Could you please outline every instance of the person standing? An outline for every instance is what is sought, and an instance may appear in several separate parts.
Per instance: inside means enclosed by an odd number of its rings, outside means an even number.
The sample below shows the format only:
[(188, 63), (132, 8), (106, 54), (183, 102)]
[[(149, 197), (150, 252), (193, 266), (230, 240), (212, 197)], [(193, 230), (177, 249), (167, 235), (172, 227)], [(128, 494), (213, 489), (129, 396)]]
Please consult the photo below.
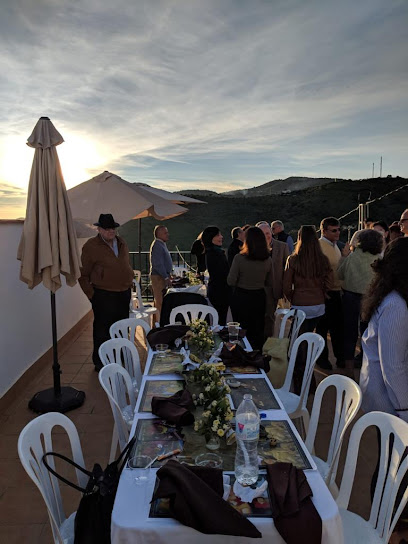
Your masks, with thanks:
[(218, 312), (220, 325), (225, 325), (230, 301), (231, 290), (227, 282), (227, 278), (229, 270), (227, 258), (222, 247), (223, 237), (218, 227), (214, 226), (209, 226), (204, 229), (202, 236), (202, 241), (205, 248), (206, 266), (209, 274), (208, 291), (208, 297), (212, 305)]
[(230, 268), (235, 256), (241, 251), (245, 238), (245, 234), (241, 227), (234, 227), (231, 232), (232, 241), (228, 249), (228, 262)]
[(200, 275), (203, 274), (206, 268), (205, 256), (205, 252), (204, 247), (202, 243), (201, 236), (202, 238), (202, 231), (193, 243), (190, 252), (192, 256), (193, 254), (196, 258), (197, 273)]
[(154, 229), (154, 240), (150, 247), (150, 276), (154, 299), (154, 304), (160, 314), (163, 298), (163, 292), (166, 288), (171, 286), (170, 276), (172, 271), (173, 265), (171, 257), (166, 244), (169, 239), (169, 233), (167, 228), (162, 225), (157, 225)]
[(328, 297), (325, 304), (325, 313), (320, 320), (315, 331), (322, 336), (325, 341), (325, 347), (317, 363), (321, 368), (332, 370), (332, 367), (329, 361), (327, 343), (327, 335), (329, 331), (334, 354), (336, 358), (336, 366), (339, 368), (345, 368), (344, 355), (344, 332), (343, 311), (341, 282), (338, 277), (337, 272), (337, 268), (342, 256), (347, 256), (350, 252), (349, 244), (346, 244), (341, 252), (337, 244), (340, 236), (340, 223), (338, 219), (334, 217), (327, 217), (322, 220), (320, 225), (321, 235), (319, 241), (322, 252), (328, 258), (333, 274), (333, 278), (327, 293)]
[(266, 304), (265, 327), (265, 337), (273, 336), (275, 320), (275, 313), (279, 299), (283, 298), (283, 279), (284, 271), (289, 252), (288, 245), (284, 242), (279, 241), (272, 238), (272, 232), (269, 225), (266, 221), (257, 223), (257, 226), (263, 231), (270, 252), (273, 268), (273, 287), (266, 287)]
[(276, 220), (271, 223), (271, 227), (273, 238), (287, 244), (289, 250), (289, 254), (292, 254), (294, 250), (294, 243), (293, 239), (289, 234), (284, 231), (284, 225), (281, 220)]
[(94, 315), (93, 330), (93, 361), (96, 371), (100, 370), (103, 366), (98, 354), (99, 346), (110, 338), (109, 330), (111, 325), (117, 321), (129, 317), (129, 309), (133, 272), (129, 262), (129, 250), (125, 241), (116, 234), (116, 229), (120, 225), (114, 221), (112, 214), (100, 214), (98, 222), (93, 225), (98, 226), (98, 235), (87, 241), (83, 246), (81, 259), (82, 263), (79, 283), (82, 289), (91, 302)]
[(354, 359), (359, 330), (362, 336), (368, 324), (360, 320), (360, 310), (361, 300), (369, 285), (373, 277), (372, 263), (381, 257), (385, 245), (384, 238), (381, 232), (373, 229), (365, 229), (360, 232), (357, 241), (357, 247), (345, 258), (340, 260), (337, 270), (338, 278), (343, 281), (344, 336), (344, 353), (346, 366), (351, 370), (354, 368)]
[(401, 232), (402, 232), (404, 236), (408, 236), (408, 207), (402, 214), (399, 223)]
[[(299, 336), (304, 333), (314, 331), (319, 321), (325, 312), (326, 293), (333, 279), (333, 273), (328, 259), (323, 253), (320, 246), (314, 225), (302, 225), (298, 233), (298, 241), (294, 253), (288, 257), (284, 274), (284, 294), (291, 304), (291, 308), (305, 311), (306, 317), (299, 331)], [(301, 343), (294, 371), (293, 382), (295, 394), (300, 394), (306, 359), (305, 344)]]
[(273, 287), (273, 268), (264, 234), (258, 227), (250, 227), (247, 232), (245, 241), (241, 252), (235, 256), (227, 280), (229, 285), (234, 288), (231, 301), (231, 309), (234, 321), (238, 322), (247, 332), (247, 337), (253, 349), (262, 349), (264, 341), (264, 336), (266, 305), (266, 298), (265, 287)]

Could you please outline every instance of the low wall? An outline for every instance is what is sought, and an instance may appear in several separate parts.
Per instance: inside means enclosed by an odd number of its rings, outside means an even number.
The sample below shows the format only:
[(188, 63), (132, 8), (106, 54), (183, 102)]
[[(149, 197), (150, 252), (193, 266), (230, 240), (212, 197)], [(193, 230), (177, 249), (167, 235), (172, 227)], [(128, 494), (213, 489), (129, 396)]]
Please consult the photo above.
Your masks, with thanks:
[[(1, 220), (0, 225), (0, 347), (0, 399), (35, 361), (41, 357), (52, 345), (50, 292), (41, 284), (31, 291), (19, 278), (20, 263), (16, 257), (23, 226), (23, 221), (9, 221)], [(72, 288), (65, 285), (63, 278), (64, 285), (56, 293), (57, 327), (58, 339), (65, 335), (91, 308), (89, 301), (77, 284)], [(86, 239), (78, 239), (81, 248)]]

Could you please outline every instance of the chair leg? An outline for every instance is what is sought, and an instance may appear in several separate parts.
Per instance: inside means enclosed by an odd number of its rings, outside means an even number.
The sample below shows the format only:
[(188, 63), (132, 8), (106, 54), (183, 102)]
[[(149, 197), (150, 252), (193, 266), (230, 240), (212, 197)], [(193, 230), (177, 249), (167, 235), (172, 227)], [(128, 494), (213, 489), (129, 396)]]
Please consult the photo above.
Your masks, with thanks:
[(112, 436), (112, 439), (110, 452), (109, 463), (113, 462), (116, 458), (116, 454), (119, 441), (119, 438), (117, 430), (116, 424), (114, 424)]
[(304, 437), (306, 437), (308, 432), (310, 420), (310, 416), (308, 411), (305, 407), (302, 411), (301, 419), (302, 421), (304, 432)]

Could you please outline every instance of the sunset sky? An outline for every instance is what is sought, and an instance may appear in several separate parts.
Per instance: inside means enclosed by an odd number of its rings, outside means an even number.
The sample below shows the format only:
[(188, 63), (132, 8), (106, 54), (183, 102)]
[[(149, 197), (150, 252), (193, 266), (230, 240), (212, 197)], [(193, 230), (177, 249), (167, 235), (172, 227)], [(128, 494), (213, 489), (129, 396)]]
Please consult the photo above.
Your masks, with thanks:
[(408, 2), (404, 0), (297, 0), (118, 0), (109, 3), (98, 0), (3, 0), (0, 9), (0, 65), (2, 76), (0, 87), (0, 218), (24, 217), (27, 185), (34, 151), (24, 144), (40, 116), (49, 116), (66, 141), (58, 148), (67, 187), (73, 186), (107, 169), (130, 181), (139, 181), (170, 190), (199, 188), (220, 191), (249, 187), (292, 175), (356, 178), (370, 177), (373, 161), (378, 175), (380, 155), (383, 159), (383, 173), (408, 177), (407, 153), (408, 135)]

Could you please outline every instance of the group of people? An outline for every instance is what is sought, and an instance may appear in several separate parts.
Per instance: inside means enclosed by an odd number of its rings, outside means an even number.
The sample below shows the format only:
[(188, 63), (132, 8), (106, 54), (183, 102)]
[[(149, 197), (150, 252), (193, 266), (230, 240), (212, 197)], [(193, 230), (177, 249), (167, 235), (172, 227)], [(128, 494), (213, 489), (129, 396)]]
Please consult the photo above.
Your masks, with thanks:
[[(361, 374), (361, 384), (365, 393), (363, 404), (368, 409), (383, 409), (399, 415), (408, 421), (408, 208), (398, 221), (399, 233), (380, 221), (366, 224), (366, 228), (355, 233), (349, 244), (340, 243), (340, 223), (335, 217), (327, 217), (321, 221), (319, 238), (314, 225), (303, 225), (299, 230), (296, 245), (285, 231), (281, 221), (265, 222), (233, 228), (227, 254), (223, 248), (223, 235), (217, 226), (206, 227), (192, 246), (199, 272), (208, 271), (208, 298), (218, 312), (220, 325), (226, 324), (229, 308), (233, 319), (241, 324), (254, 348), (261, 349), (265, 339), (273, 334), (274, 316), (279, 299), (285, 298), (293, 308), (304, 310), (306, 317), (299, 333), (316, 330), (326, 341), (329, 332), (337, 368), (352, 368), (355, 363), (356, 344), (360, 333), (365, 354)], [(125, 241), (116, 234), (117, 224), (111, 214), (101, 214), (97, 223), (98, 234), (83, 246), (80, 285), (91, 302), (94, 315), (94, 343), (93, 360), (96, 370), (102, 368), (98, 353), (99, 346), (109, 338), (109, 328), (115, 321), (128, 317), (132, 283), (134, 275), (129, 262), (129, 251)], [(166, 243), (169, 237), (167, 228), (160, 224), (155, 230), (150, 252), (151, 265), (150, 276), (156, 305), (160, 310), (163, 293), (170, 284), (172, 261)], [(330, 368), (327, 345), (318, 362), (321, 367)]]

